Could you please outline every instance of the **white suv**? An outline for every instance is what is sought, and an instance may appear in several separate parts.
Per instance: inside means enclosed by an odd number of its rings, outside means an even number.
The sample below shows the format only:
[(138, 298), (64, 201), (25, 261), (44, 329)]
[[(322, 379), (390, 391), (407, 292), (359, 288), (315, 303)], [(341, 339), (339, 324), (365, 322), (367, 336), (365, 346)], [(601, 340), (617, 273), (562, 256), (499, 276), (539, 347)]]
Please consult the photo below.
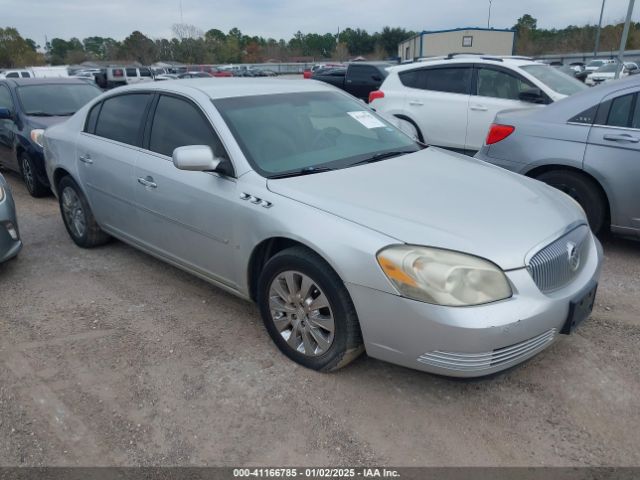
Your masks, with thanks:
[(504, 109), (530, 107), (534, 104), (547, 104), (587, 88), (584, 84), (550, 66), (520, 57), (498, 57), (463, 55), (450, 55), (444, 58), (432, 59), (388, 69), (389, 74), (378, 91), (372, 92), (369, 99), (372, 108), (388, 117), (393, 117), (396, 124), (405, 132), (426, 143), (472, 154), (480, 149), (496, 113)]

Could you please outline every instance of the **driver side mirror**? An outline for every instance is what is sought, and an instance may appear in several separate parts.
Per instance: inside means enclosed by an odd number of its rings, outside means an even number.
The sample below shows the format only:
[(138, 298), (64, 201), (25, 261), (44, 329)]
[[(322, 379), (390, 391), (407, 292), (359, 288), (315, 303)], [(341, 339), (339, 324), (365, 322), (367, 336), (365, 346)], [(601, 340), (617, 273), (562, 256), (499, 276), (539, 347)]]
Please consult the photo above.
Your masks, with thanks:
[(520, 92), (519, 96), (519, 100), (525, 102), (539, 104), (543, 104), (547, 103), (542, 92), (539, 88), (534, 87)]
[(0, 120), (11, 120), (13, 119), (13, 115), (12, 111), (8, 108), (4, 107), (0, 107)]
[(192, 145), (179, 147), (174, 150), (172, 156), (172, 160), (175, 167), (181, 170), (192, 171), (200, 171), (211, 172), (216, 171), (224, 159), (215, 157), (211, 148), (206, 145)]

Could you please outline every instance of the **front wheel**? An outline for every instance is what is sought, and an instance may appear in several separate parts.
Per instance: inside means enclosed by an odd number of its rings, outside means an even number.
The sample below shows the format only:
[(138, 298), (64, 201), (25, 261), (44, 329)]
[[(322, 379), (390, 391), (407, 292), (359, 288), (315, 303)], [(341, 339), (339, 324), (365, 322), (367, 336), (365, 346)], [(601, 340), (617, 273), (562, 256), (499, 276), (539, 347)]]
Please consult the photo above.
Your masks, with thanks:
[(286, 356), (305, 367), (321, 371), (333, 371), (345, 366), (363, 352), (361, 332), (355, 308), (343, 283), (330, 266), (319, 256), (303, 247), (293, 247), (278, 253), (267, 262), (260, 276), (258, 288), (258, 303), (265, 326), (273, 341)]
[(396, 118), (395, 122), (397, 127), (406, 134), (414, 140), (421, 142), (424, 142), (423, 137), (418, 127), (411, 121), (400, 118)]
[(74, 180), (68, 176), (64, 176), (58, 185), (59, 199), (60, 208), (64, 224), (73, 241), (79, 246), (85, 248), (90, 248), (101, 245), (109, 241), (110, 236), (101, 230), (94, 217), (87, 201), (82, 191)]
[(50, 190), (46, 184), (45, 184), (39, 179), (34, 162), (25, 152), (20, 157), (20, 171), (26, 187), (31, 196), (37, 198), (45, 196), (49, 194)]

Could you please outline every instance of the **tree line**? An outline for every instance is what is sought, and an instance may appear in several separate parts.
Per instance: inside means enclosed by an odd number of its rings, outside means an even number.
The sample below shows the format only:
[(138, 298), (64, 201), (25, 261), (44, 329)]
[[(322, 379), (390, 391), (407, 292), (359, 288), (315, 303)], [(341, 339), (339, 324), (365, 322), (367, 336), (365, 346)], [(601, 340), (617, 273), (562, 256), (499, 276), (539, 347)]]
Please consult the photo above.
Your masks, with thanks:
[[(238, 28), (233, 28), (226, 33), (218, 29), (211, 29), (205, 32), (192, 25), (184, 24), (174, 24), (172, 38), (153, 39), (136, 30), (121, 41), (108, 37), (92, 36), (81, 40), (74, 37), (69, 39), (53, 38), (41, 48), (32, 39), (22, 38), (15, 28), (0, 29), (0, 67), (6, 67), (47, 63), (56, 65), (81, 63), (88, 60), (111, 61), (136, 61), (146, 65), (163, 60), (190, 64), (231, 63), (253, 63), (270, 61), (289, 61), (304, 58), (317, 60), (335, 58), (343, 60), (360, 55), (382, 58), (396, 57), (398, 43), (415, 34), (402, 28), (384, 27), (380, 32), (370, 33), (362, 29), (347, 28), (340, 32), (323, 34), (298, 32), (288, 41), (243, 34)], [(44, 54), (37, 52), (43, 49)]]
[[(240, 63), (256, 63), (270, 61), (297, 61), (303, 59), (321, 60), (326, 59), (345, 60), (361, 55), (371, 59), (396, 58), (398, 43), (414, 35), (412, 31), (397, 27), (385, 27), (379, 32), (370, 33), (361, 28), (347, 28), (337, 33), (303, 33), (299, 31), (288, 40), (246, 35), (237, 28), (233, 28), (226, 33), (218, 29), (203, 31), (193, 25), (175, 24), (172, 29), (174, 37), (153, 39), (138, 31), (134, 31), (122, 41), (109, 37), (93, 36), (81, 39), (73, 37), (69, 39), (53, 38), (41, 48), (34, 40), (22, 37), (14, 27), (0, 28), (0, 68), (45, 64), (78, 64), (88, 60), (111, 61), (136, 61), (146, 65), (162, 60), (193, 64)], [(588, 52), (594, 49), (596, 25), (577, 26), (571, 25), (561, 29), (540, 29), (537, 25), (537, 19), (526, 13), (516, 22), (516, 54), (533, 56), (548, 53)], [(615, 51), (619, 45), (623, 23), (602, 27), (600, 51)], [(632, 23), (626, 49), (640, 49), (640, 23)]]

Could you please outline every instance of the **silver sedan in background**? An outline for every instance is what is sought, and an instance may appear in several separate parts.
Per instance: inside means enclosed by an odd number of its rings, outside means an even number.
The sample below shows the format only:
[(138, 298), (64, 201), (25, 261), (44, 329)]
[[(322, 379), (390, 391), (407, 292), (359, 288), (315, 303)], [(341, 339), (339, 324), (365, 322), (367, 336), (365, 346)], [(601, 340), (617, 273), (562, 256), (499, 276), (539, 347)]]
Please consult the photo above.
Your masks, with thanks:
[(633, 76), (626, 79), (608, 83), (585, 91), (540, 109), (509, 110), (498, 113), (482, 149), (476, 154), (477, 158), (542, 181), (561, 190), (575, 199), (585, 211), (594, 232), (611, 229), (614, 233), (640, 237), (640, 76)]
[(4, 178), (0, 173), (0, 263), (8, 260), (16, 256), (22, 248), (22, 244), (19, 233), (14, 201), (9, 186)]
[(119, 88), (92, 101), (63, 124), (46, 129), (44, 144), (47, 172), (60, 206), (65, 226), (74, 242), (81, 247), (97, 247), (113, 236), (242, 297), (257, 302), (268, 333), (284, 355), (307, 367), (323, 371), (339, 369), (365, 350), (370, 356), (413, 368), (453, 376), (477, 376), (500, 371), (528, 359), (550, 345), (560, 333), (570, 334), (591, 312), (600, 271), (601, 249), (577, 203), (549, 186), (461, 155), (420, 145), (352, 97), (325, 84), (309, 81), (192, 79)]

